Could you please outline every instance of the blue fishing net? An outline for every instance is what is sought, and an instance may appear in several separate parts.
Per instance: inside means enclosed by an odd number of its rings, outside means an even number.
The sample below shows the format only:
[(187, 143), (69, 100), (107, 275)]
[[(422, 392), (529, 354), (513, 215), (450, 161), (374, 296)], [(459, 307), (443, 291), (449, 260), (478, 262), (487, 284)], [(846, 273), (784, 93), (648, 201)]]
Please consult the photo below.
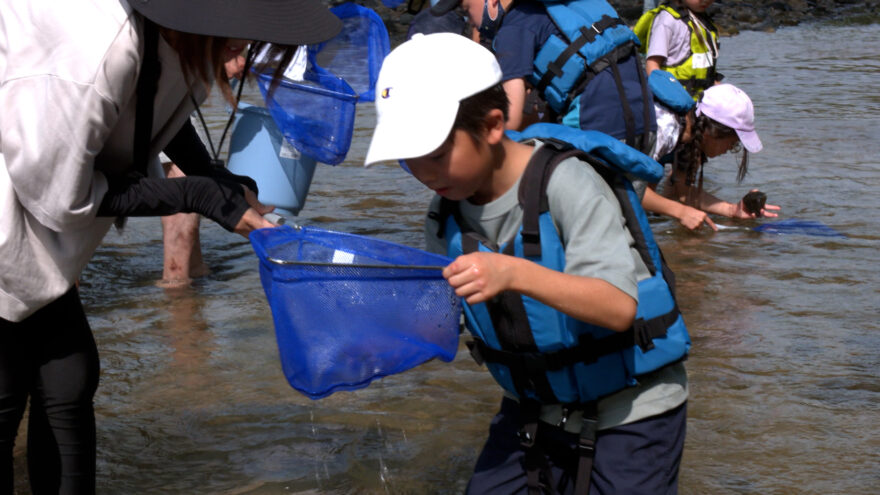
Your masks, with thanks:
[(261, 280), (272, 312), (283, 371), (292, 387), (313, 399), (321, 398), (340, 390), (353, 390), (365, 387), (374, 379), (402, 372), (434, 358), (451, 361), (457, 351), (461, 303), (438, 269), (451, 261), (445, 257), (378, 239), (305, 227), (282, 226), (251, 232), (250, 240), (259, 259)]
[(388, 33), (380, 17), (373, 10), (351, 3), (346, 3), (330, 9), (342, 20), (343, 28), (339, 35), (326, 42), (308, 46), (308, 68), (305, 72), (303, 82), (284, 79), (269, 98), (271, 79), (269, 74), (258, 74), (259, 86), (269, 111), (285, 138), (300, 152), (322, 163), (336, 165), (345, 159), (351, 143), (357, 101), (374, 101), (376, 81), (381, 63), (390, 50)]
[(385, 56), (390, 52), (390, 42), (388, 32), (382, 19), (371, 9), (352, 3), (346, 3), (330, 9), (334, 14), (342, 20), (343, 28), (339, 35), (323, 43), (310, 46), (316, 64), (322, 68), (345, 80), (356, 92), (360, 101), (375, 101), (375, 87), (380, 68)]
[(314, 68), (305, 72), (303, 81), (294, 81), (284, 78), (270, 95), (271, 75), (266, 73), (258, 74), (257, 79), (267, 107), (274, 120), (284, 136), (296, 149), (320, 162), (334, 165), (343, 161), (350, 146), (353, 130), (357, 97), (353, 89), (342, 79), (319, 68)]

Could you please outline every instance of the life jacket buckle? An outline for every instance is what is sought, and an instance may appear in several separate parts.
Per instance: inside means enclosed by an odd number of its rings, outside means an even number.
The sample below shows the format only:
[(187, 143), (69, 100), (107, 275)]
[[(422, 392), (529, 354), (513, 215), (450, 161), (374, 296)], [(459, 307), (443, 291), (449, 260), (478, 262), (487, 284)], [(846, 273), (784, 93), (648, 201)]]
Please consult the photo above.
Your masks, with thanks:
[(535, 436), (529, 431), (524, 427), (518, 431), (517, 435), (519, 439), (521, 446), (526, 449), (530, 448), (534, 446), (535, 440)]
[(566, 406), (562, 406), (560, 421), (555, 425), (560, 428), (564, 428), (572, 412)]
[(595, 23), (593, 23), (592, 25), (591, 23), (591, 28), (598, 34), (596, 35), (601, 35), (603, 31), (596, 27)]
[(578, 451), (580, 456), (593, 457), (595, 452), (595, 441), (598, 430), (598, 419), (595, 417), (591, 417), (585, 413), (582, 419), (582, 425), (578, 445)]

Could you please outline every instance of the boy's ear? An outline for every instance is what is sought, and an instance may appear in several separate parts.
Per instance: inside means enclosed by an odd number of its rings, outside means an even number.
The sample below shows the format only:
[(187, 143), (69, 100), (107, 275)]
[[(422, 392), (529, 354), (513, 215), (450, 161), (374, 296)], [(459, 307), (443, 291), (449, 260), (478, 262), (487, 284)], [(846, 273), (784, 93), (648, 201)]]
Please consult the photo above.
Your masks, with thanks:
[(486, 115), (484, 119), (484, 123), (486, 134), (487, 143), (491, 145), (500, 143), (504, 135), (505, 129), (505, 120), (504, 115), (501, 109), (491, 109)]

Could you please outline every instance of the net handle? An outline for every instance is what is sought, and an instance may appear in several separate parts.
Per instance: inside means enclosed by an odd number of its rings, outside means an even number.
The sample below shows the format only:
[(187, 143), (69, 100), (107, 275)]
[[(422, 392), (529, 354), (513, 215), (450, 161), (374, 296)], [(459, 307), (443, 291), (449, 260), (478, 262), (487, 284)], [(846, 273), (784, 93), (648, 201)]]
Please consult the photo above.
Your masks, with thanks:
[(361, 264), (343, 263), (321, 262), (309, 262), (285, 260), (270, 257), (266, 257), (269, 262), (279, 265), (305, 265), (314, 266), (337, 267), (341, 268), (346, 267), (354, 268), (399, 269), (422, 270), (442, 270), (446, 267), (437, 265), (410, 265), (388, 264)]

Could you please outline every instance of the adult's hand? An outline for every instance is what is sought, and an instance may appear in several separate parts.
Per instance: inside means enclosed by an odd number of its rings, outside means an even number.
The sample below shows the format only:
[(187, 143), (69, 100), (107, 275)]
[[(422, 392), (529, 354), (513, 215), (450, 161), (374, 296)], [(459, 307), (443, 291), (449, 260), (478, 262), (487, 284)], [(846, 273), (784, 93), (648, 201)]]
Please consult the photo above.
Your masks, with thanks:
[(274, 206), (265, 205), (259, 201), (256, 194), (250, 189), (243, 185), (244, 195), (246, 200), (251, 207), (246, 211), (235, 227), (233, 231), (247, 238), (251, 231), (262, 228), (267, 228), (276, 227), (277, 225), (265, 219), (263, 215), (274, 210)]
[(253, 210), (254, 208), (261, 216), (274, 210), (275, 208), (274, 206), (266, 205), (260, 202), (256, 194), (252, 190), (245, 186), (242, 186), (244, 190), (244, 195), (246, 200)]
[(270, 228), (278, 226), (267, 220), (254, 208), (249, 208), (236, 225), (234, 231), (235, 232), (247, 238), (251, 231), (263, 228)]

